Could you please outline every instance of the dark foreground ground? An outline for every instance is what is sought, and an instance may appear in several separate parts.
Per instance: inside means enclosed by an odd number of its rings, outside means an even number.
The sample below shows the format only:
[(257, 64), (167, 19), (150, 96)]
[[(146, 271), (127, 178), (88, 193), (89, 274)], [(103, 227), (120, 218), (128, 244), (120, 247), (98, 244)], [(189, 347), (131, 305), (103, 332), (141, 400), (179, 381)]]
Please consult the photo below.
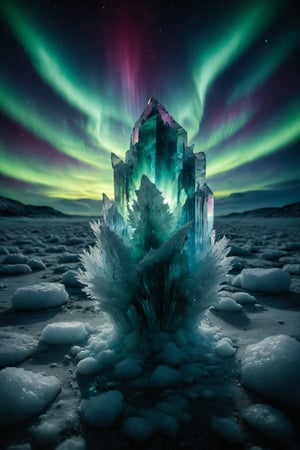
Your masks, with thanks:
[[(182, 426), (176, 438), (157, 435), (142, 443), (132, 441), (124, 433), (119, 422), (109, 429), (95, 429), (82, 423), (78, 408), (85, 382), (76, 376), (76, 360), (70, 352), (70, 346), (51, 346), (39, 344), (37, 351), (32, 357), (16, 366), (49, 375), (56, 375), (60, 380), (62, 388), (55, 400), (43, 414), (19, 425), (0, 429), (0, 449), (13, 449), (24, 450), (45, 448), (52, 450), (71, 437), (82, 437), (88, 449), (192, 449), (232, 449), (233, 445), (227, 443), (213, 433), (210, 426), (211, 416), (232, 414), (239, 421), (244, 437), (244, 445), (235, 447), (249, 449), (255, 445), (265, 449), (289, 448), (275, 442), (267, 441), (256, 434), (244, 424), (240, 413), (251, 403), (268, 403), (280, 408), (288, 417), (296, 430), (300, 430), (300, 422), (297, 411), (293, 410), (244, 388), (239, 381), (239, 360), (246, 346), (268, 336), (285, 334), (300, 340), (300, 273), (291, 274), (292, 285), (289, 292), (282, 295), (269, 295), (253, 293), (257, 299), (257, 306), (246, 306), (238, 313), (207, 311), (204, 318), (207, 324), (218, 327), (221, 333), (231, 338), (238, 349), (234, 357), (226, 359), (207, 375), (203, 383), (215, 389), (217, 396), (213, 399), (198, 398), (192, 403), (187, 424)], [(80, 289), (67, 287), (69, 299), (66, 305), (44, 311), (17, 311), (10, 307), (10, 299), (17, 288), (46, 281), (62, 281), (62, 272), (79, 267), (79, 262), (61, 263), (60, 259), (64, 253), (79, 253), (88, 245), (93, 243), (93, 237), (86, 219), (67, 220), (63, 219), (40, 220), (22, 219), (0, 219), (0, 246), (11, 253), (18, 252), (42, 259), (47, 269), (23, 275), (0, 276), (0, 325), (3, 330), (31, 335), (38, 340), (44, 327), (51, 322), (78, 320), (98, 327), (106, 320), (94, 301), (87, 299)], [(300, 264), (300, 219), (217, 219), (215, 226), (218, 237), (226, 235), (235, 248), (236, 260), (236, 274), (243, 267), (283, 267), (286, 261), (269, 254), (280, 249), (294, 264)], [(45, 419), (61, 423), (61, 431), (56, 441), (48, 445), (42, 445), (34, 440), (35, 428)], [(150, 404), (155, 393), (147, 391), (139, 400), (145, 407)], [(298, 434), (292, 447), (293, 450), (300, 448)], [(231, 273), (225, 290), (232, 291), (237, 290), (230, 285)], [(62, 450), (72, 450), (66, 443)], [(68, 421), (64, 420), (67, 414), (72, 418)]]

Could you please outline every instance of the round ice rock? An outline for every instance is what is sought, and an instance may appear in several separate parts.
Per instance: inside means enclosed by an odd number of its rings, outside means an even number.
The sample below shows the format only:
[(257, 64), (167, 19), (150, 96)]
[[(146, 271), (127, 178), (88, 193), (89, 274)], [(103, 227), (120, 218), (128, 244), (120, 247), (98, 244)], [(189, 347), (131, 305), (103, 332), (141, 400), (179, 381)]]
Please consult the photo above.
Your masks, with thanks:
[(242, 305), (246, 305), (258, 303), (256, 297), (245, 292), (237, 292), (233, 294), (232, 295), (235, 301)]
[(2, 266), (1, 273), (4, 275), (27, 274), (32, 272), (32, 270), (30, 266), (26, 264), (11, 264), (3, 267)]
[(80, 322), (74, 321), (72, 322), (61, 322), (53, 323), (46, 325), (42, 332), (41, 339), (42, 340), (50, 344), (58, 344), (56, 345), (65, 344), (71, 344), (82, 341), (88, 337), (88, 332), (84, 324)]
[(247, 346), (241, 360), (241, 383), (255, 391), (279, 400), (282, 402), (295, 407), (300, 408), (300, 393), (299, 389), (300, 371), (300, 343), (291, 337), (284, 335), (279, 335), (275, 336), (271, 336), (262, 340), (255, 344)]
[(151, 384), (154, 386), (163, 388), (177, 384), (182, 381), (182, 377), (181, 373), (177, 370), (170, 367), (163, 365), (159, 365), (154, 371), (151, 377)]
[(78, 362), (77, 367), (77, 372), (81, 374), (90, 375), (94, 374), (100, 371), (101, 370), (101, 366), (95, 358), (91, 357), (87, 357), (83, 359)]
[(143, 361), (140, 359), (129, 357), (117, 363), (115, 367), (114, 371), (116, 375), (119, 379), (123, 379), (125, 380), (134, 378), (142, 374), (143, 370)]
[(58, 379), (54, 376), (47, 376), (21, 368), (9, 367), (0, 371), (0, 427), (6, 427), (23, 421), (41, 412), (55, 397), (60, 389), (60, 385)]
[(232, 444), (241, 444), (243, 440), (239, 427), (237, 423), (234, 418), (226, 417), (212, 417), (211, 422), (211, 426), (214, 431), (218, 435), (223, 439), (228, 442)]
[(155, 431), (155, 425), (150, 420), (145, 417), (130, 417), (125, 420), (124, 424), (124, 428), (126, 433), (130, 439), (137, 441), (143, 441), (149, 438)]
[(61, 431), (61, 426), (58, 421), (54, 421), (46, 420), (38, 425), (35, 430), (33, 434), (33, 438), (36, 443), (40, 446), (45, 446), (50, 444), (56, 441), (58, 438)]
[(58, 306), (67, 302), (68, 296), (64, 286), (60, 283), (43, 282), (39, 284), (22, 287), (16, 290), (12, 297), (12, 306), (17, 309), (28, 310), (36, 310), (45, 309)]
[(236, 350), (233, 346), (231, 340), (228, 338), (222, 338), (216, 343), (215, 347), (215, 351), (218, 356), (225, 358), (231, 356), (235, 354)]
[(10, 254), (4, 258), (3, 263), (4, 264), (27, 264), (28, 259), (24, 254), (20, 253), (15, 253), (17, 254)]
[(233, 285), (239, 287), (253, 291), (257, 291), (257, 292), (278, 294), (283, 293), (288, 291), (291, 282), (290, 277), (286, 272), (280, 269), (276, 268), (267, 269), (257, 268), (253, 268), (249, 269), (244, 269), (239, 275), (235, 277), (233, 281)]
[(78, 272), (74, 270), (68, 270), (68, 271), (64, 273), (62, 277), (62, 281), (65, 286), (74, 287), (79, 287), (83, 286), (77, 278), (78, 274)]
[(300, 273), (300, 264), (286, 264), (283, 266), (283, 270), (291, 274), (295, 275), (299, 275)]
[(80, 409), (84, 420), (90, 425), (97, 427), (107, 427), (113, 424), (119, 417), (121, 413), (124, 406), (124, 400), (123, 396), (121, 392), (116, 390), (111, 390), (102, 394), (92, 397), (88, 399), (83, 399), (80, 404)]
[(0, 368), (4, 367), (18, 363), (28, 358), (35, 352), (36, 346), (36, 341), (30, 336), (23, 334), (19, 333), (15, 333), (8, 331), (2, 330), (0, 333)]
[(157, 410), (152, 410), (150, 409), (146, 412), (144, 409), (142, 418), (138, 416), (127, 418), (124, 422), (124, 428), (126, 433), (130, 439), (137, 441), (143, 441), (147, 439), (154, 434), (157, 433), (167, 435), (165, 436), (175, 437), (178, 432), (179, 428), (177, 420), (172, 416), (168, 414), (163, 413)]
[(250, 424), (256, 431), (266, 437), (279, 442), (287, 444), (292, 441), (294, 433), (291, 425), (288, 419), (282, 412), (270, 405), (255, 404), (250, 406), (244, 411), (243, 416), (246, 422)]
[(46, 268), (45, 264), (39, 259), (37, 258), (30, 258), (27, 263), (31, 268), (33, 270), (45, 270)]
[(79, 260), (79, 256), (78, 254), (68, 253), (64, 253), (59, 259), (59, 263), (65, 263), (78, 262)]
[(215, 305), (215, 309), (219, 311), (228, 312), (236, 312), (241, 310), (242, 308), (242, 306), (236, 302), (236, 301), (229, 297), (223, 297), (225, 298), (221, 298), (217, 304)]

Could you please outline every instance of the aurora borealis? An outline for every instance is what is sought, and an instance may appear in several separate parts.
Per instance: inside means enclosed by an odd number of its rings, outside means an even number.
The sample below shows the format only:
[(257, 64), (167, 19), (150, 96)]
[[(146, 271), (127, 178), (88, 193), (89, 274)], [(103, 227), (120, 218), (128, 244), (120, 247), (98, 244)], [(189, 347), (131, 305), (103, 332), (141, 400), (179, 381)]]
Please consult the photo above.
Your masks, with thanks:
[(210, 185), (217, 197), (232, 193), (260, 190), (268, 192), (287, 192), (287, 204), (292, 190), (300, 201), (300, 19), (297, 2), (263, 0), (202, 2), (198, 1), (90, 1), (6, 1), (0, 0), (1, 19), (0, 36), (1, 59), (0, 82), (0, 172), (1, 194), (25, 203), (50, 204), (56, 199), (100, 199), (102, 192), (113, 195), (113, 174), (110, 162), (111, 150), (122, 158), (128, 148), (133, 125), (143, 111), (149, 97), (155, 95), (188, 132), (189, 144), (195, 144), (195, 151), (205, 151), (207, 155), (207, 173)]

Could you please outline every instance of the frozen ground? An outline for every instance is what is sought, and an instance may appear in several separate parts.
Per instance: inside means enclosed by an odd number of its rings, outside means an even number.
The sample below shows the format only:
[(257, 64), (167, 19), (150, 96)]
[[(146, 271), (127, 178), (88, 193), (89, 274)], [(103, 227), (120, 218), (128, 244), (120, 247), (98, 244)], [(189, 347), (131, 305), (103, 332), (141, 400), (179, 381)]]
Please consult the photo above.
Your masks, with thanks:
[[(215, 227), (219, 237), (225, 234), (231, 240), (234, 268), (228, 279), (222, 298), (216, 300), (216, 307), (205, 312), (203, 324), (218, 328), (214, 332), (222, 337), (215, 346), (216, 356), (199, 374), (200, 382), (186, 379), (183, 384), (175, 360), (182, 357), (170, 342), (165, 360), (170, 364), (156, 367), (152, 375), (152, 386), (145, 389), (136, 385), (133, 390), (130, 378), (140, 374), (141, 368), (138, 360), (124, 360), (117, 365), (112, 373), (98, 377), (96, 385), (94, 376), (86, 374), (97, 370), (97, 361), (87, 358), (78, 363), (78, 355), (97, 326), (109, 332), (105, 318), (99, 311), (96, 303), (86, 298), (77, 284), (73, 272), (79, 267), (78, 254), (94, 240), (87, 220), (43, 219), (2, 219), (0, 221), (0, 325), (0, 368), (8, 366), (26, 370), (5, 369), (0, 372), (0, 417), (6, 425), (0, 429), (0, 448), (13, 450), (48, 449), (66, 450), (101, 449), (212, 449), (251, 448), (296, 450), (300, 448), (299, 400), (295, 379), (299, 379), (299, 364), (300, 313), (300, 219), (217, 219)], [(290, 274), (291, 286), (286, 288), (286, 277), (266, 271), (268, 282), (258, 282), (260, 292), (248, 290), (236, 278), (242, 269), (268, 269), (279, 268)], [(27, 410), (28, 420), (7, 425), (12, 420), (14, 408)], [(80, 416), (79, 405), (92, 385), (99, 393), (94, 402), (82, 401)], [(165, 406), (155, 415), (151, 407), (154, 401)], [(270, 294), (269, 284), (276, 286), (280, 294)], [(256, 367), (267, 364), (262, 376)], [(246, 271), (240, 279), (249, 279)], [(138, 408), (140, 415), (136, 416), (132, 411)], [(265, 339), (276, 335), (276, 339)], [(173, 409), (168, 415), (167, 408)]]

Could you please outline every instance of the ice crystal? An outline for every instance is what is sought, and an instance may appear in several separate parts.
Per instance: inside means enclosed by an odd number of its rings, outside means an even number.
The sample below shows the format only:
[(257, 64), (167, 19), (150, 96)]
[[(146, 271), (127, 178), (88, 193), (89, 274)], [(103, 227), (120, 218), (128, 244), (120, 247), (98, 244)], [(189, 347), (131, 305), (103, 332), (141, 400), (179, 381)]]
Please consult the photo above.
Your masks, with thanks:
[(85, 285), (84, 289), (88, 296), (98, 301), (103, 311), (107, 312), (120, 331), (161, 331), (174, 332), (177, 328), (195, 327), (202, 311), (214, 302), (229, 269), (227, 239), (215, 242), (213, 230), (213, 194), (206, 182), (206, 158), (204, 152), (194, 153), (192, 147), (187, 146), (187, 133), (170, 115), (156, 99), (151, 98), (144, 112), (134, 126), (130, 149), (126, 155), (126, 163), (112, 153), (112, 164), (114, 171), (115, 203), (103, 195), (103, 221), (91, 223), (97, 244), (84, 251), (81, 257), (83, 268), (79, 274), (79, 281)]

